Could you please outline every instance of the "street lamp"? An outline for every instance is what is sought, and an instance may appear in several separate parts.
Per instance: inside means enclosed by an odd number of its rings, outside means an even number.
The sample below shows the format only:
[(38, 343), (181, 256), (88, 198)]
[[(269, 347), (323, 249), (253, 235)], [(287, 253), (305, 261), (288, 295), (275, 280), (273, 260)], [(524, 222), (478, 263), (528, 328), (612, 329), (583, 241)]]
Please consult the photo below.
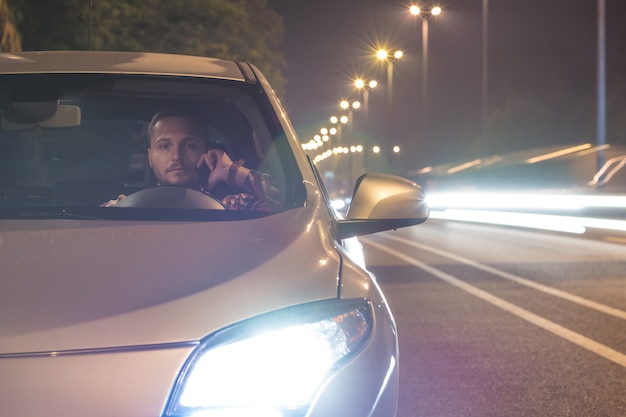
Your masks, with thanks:
[[(377, 87), (378, 83), (377, 81), (372, 79), (368, 82), (361, 78), (357, 78), (354, 82), (354, 85), (360, 93), (358, 97), (362, 96), (363, 102), (363, 112), (362, 110), (363, 118), (362, 116), (363, 124), (362, 129), (369, 132), (371, 129), (371, 122), (368, 116), (369, 114), (369, 90)], [(367, 170), (369, 167), (368, 160), (364, 153), (362, 156), (363, 169)], [(370, 141), (369, 137), (371, 136), (367, 135), (362, 138), (366, 143)]]
[(600, 149), (597, 158), (597, 169), (600, 170), (603, 166), (605, 162), (605, 153), (603, 148), (606, 143), (606, 44), (606, 21), (606, 9), (605, 0), (598, 0), (597, 9), (598, 28), (597, 29), (597, 46), (598, 50), (597, 57), (597, 132), (597, 143)]
[(354, 81), (354, 86), (362, 93), (363, 99), (363, 116), (367, 121), (368, 114), (369, 94), (369, 90), (377, 87), (378, 84), (376, 80), (371, 80), (367, 83), (361, 78), (359, 78)]
[[(335, 150), (332, 154), (342, 153), (338, 151), (339, 148), (343, 149), (343, 125), (347, 124), (351, 119), (346, 115), (336, 116), (332, 115), (329, 120), (335, 127), (332, 128), (336, 130), (337, 141), (336, 145)], [(342, 169), (342, 165), (339, 158), (335, 156), (334, 169), (336, 180), (337, 188), (340, 189), (345, 188), (342, 184), (342, 178), (345, 173), (346, 169)], [(345, 109), (349, 108), (350, 104), (344, 100), (347, 105), (344, 107), (343, 103), (341, 107)]]
[(387, 50), (381, 49), (376, 52), (377, 58), (382, 61), (386, 61), (387, 65), (387, 81), (388, 93), (388, 105), (391, 106), (393, 94), (393, 61), (402, 58), (403, 52), (399, 50), (395, 51), (391, 56)]
[(381, 49), (376, 52), (377, 58), (382, 61), (386, 61), (387, 65), (387, 108), (388, 112), (387, 119), (387, 137), (388, 143), (392, 143), (392, 128), (393, 124), (392, 120), (393, 110), (393, 65), (394, 61), (401, 59), (403, 55), (403, 52), (399, 50), (395, 51), (391, 56), (388, 51)]
[[(341, 122), (344, 124), (350, 123), (349, 127), (354, 119), (353, 114), (353, 110), (357, 110), (361, 107), (361, 103), (355, 100), (351, 102), (347, 100), (340, 100), (340, 109), (347, 111), (347, 116), (342, 116), (347, 118), (346, 120)], [(351, 140), (350, 136), (351, 132), (349, 132), (348, 138), (349, 142)]]
[(331, 116), (329, 120), (334, 125), (333, 129), (335, 129), (337, 138), (338, 138), (338, 143), (341, 144), (342, 140), (342, 125), (347, 123), (349, 120), (348, 116), (343, 115), (341, 116)]
[(428, 112), (428, 46), (429, 30), (428, 21), (431, 16), (439, 16), (442, 12), (441, 7), (437, 6), (429, 8), (423, 8), (413, 5), (409, 7), (409, 11), (412, 15), (421, 17), (422, 27), (422, 110), (425, 117)]
[(348, 100), (342, 100), (340, 103), (340, 107), (345, 110), (356, 109), (360, 108), (361, 103), (358, 101), (349, 102)]
[[(347, 100), (342, 100), (340, 103), (340, 108), (348, 113), (339, 120), (343, 125), (346, 125), (347, 131), (346, 140), (343, 141), (344, 145), (348, 145), (345, 149), (349, 149), (349, 147), (355, 145), (355, 137), (353, 127), (354, 114), (353, 111), (358, 110), (361, 106), (361, 102), (357, 100), (351, 102)], [(353, 156), (347, 157), (348, 163), (347, 168), (349, 183), (352, 183), (353, 171), (354, 168), (362, 165), (362, 161), (354, 162), (353, 160)], [(348, 151), (343, 152), (348, 154)]]

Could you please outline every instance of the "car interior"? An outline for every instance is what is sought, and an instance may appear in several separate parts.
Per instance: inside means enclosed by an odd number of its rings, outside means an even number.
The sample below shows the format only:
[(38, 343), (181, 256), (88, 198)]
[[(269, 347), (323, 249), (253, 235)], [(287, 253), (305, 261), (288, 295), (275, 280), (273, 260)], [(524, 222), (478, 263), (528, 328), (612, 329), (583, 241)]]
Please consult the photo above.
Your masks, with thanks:
[[(293, 180), (283, 167), (283, 161), (290, 159), (280, 143), (282, 138), (277, 128), (266, 121), (253, 97), (240, 88), (217, 82), (196, 82), (192, 80), (166, 81), (159, 78), (104, 75), (52, 75), (35, 77), (17, 76), (0, 86), (2, 119), (0, 134), (0, 206), (97, 206), (122, 194), (128, 195), (156, 184), (147, 160), (147, 125), (154, 113), (165, 108), (179, 105), (192, 106), (206, 121), (209, 131), (209, 146), (225, 150), (233, 161), (243, 159), (246, 167), (270, 174), (285, 193), (284, 198), (289, 200), (295, 194)], [(218, 200), (225, 195), (246, 191), (222, 184), (211, 191)]]

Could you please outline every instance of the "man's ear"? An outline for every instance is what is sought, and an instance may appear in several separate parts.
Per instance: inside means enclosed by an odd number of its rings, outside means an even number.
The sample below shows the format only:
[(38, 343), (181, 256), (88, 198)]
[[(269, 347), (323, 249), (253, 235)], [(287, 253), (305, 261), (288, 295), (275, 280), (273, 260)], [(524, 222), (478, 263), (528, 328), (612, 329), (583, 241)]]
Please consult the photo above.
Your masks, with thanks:
[(152, 163), (151, 159), (150, 148), (147, 149), (147, 154), (150, 167), (151, 169), (152, 167)]

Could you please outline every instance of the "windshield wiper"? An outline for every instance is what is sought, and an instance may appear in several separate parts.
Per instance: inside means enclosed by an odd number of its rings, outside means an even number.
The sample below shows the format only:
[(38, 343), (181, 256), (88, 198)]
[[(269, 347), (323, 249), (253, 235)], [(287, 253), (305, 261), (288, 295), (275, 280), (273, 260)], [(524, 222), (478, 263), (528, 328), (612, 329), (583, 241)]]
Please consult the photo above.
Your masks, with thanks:
[(102, 218), (64, 209), (51, 210), (49, 209), (41, 210), (43, 209), (30, 209), (26, 210), (22, 209), (18, 209), (14, 216), (18, 218), (41, 219), (48, 219), (52, 218), (55, 219), (62, 218), (82, 220), (98, 220)]
[(212, 221), (228, 221), (247, 220), (259, 218), (275, 214), (271, 212), (250, 210), (223, 210), (189, 209), (153, 208), (130, 208), (120, 207), (115, 209), (108, 207), (85, 207), (79, 206), (75, 207), (7, 206), (0, 206), (0, 219), (63, 219), (86, 220), (111, 220), (134, 221), (197, 221), (201, 222)]

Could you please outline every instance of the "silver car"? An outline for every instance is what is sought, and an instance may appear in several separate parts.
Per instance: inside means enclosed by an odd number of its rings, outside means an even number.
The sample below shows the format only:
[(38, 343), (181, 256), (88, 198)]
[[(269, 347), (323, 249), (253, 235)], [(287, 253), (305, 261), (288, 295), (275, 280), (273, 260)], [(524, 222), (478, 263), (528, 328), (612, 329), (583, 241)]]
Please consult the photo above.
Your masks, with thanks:
[[(385, 174), (364, 174), (358, 181), (345, 218), (334, 213), (315, 165), (305, 154), (283, 107), (259, 70), (250, 63), (168, 54), (63, 51), (0, 54), (0, 387), (0, 414), (13, 417), (62, 417), (361, 416), (394, 416), (398, 389), (398, 344), (394, 318), (373, 275), (363, 265), (356, 236), (418, 224), (429, 216), (421, 187), (411, 181)], [(246, 193), (230, 180), (203, 192), (186, 186), (154, 184), (146, 132), (152, 116), (164, 106), (192, 106), (202, 114), (212, 146), (229, 157), (229, 173), (235, 176), (241, 166), (264, 174), (276, 191), (271, 209), (227, 209), (224, 198)], [(198, 178), (213, 172), (201, 165)]]

